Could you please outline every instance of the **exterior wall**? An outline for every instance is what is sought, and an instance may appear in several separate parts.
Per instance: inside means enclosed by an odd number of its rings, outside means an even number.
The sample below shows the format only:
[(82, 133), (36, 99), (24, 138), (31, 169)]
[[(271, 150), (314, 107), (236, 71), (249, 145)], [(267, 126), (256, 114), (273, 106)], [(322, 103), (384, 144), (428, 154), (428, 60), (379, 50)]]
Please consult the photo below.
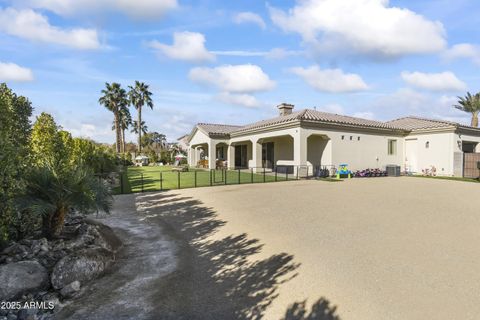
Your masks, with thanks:
[(416, 134), (407, 135), (406, 139), (416, 139), (417, 143), (416, 149), (417, 161), (417, 173), (421, 173), (425, 169), (430, 169), (433, 165), (436, 169), (437, 175), (454, 176), (454, 151), (454, 144), (453, 139), (455, 135), (451, 132), (440, 132), (438, 133)]
[[(322, 157), (321, 165), (333, 165), (337, 167), (340, 164), (347, 163), (350, 170), (360, 170), (368, 168), (379, 168), (383, 169), (390, 164), (402, 166), (403, 162), (404, 142), (404, 137), (397, 135), (380, 135), (377, 133), (369, 133), (360, 131), (346, 130), (342, 131), (334, 130), (308, 129), (304, 129), (308, 135), (315, 134), (321, 134), (328, 137)], [(397, 149), (395, 155), (388, 155), (388, 139), (397, 140)], [(331, 154), (331, 159), (327, 159), (329, 154)]]

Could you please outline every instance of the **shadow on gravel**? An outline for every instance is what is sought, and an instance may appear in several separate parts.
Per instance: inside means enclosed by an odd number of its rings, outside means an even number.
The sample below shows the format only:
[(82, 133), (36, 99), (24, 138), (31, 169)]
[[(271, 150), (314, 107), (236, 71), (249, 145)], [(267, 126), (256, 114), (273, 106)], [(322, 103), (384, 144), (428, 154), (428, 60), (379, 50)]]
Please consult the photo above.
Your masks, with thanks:
[[(179, 258), (178, 269), (166, 277), (158, 281), (158, 290), (152, 298), (155, 306), (154, 319), (261, 319), (266, 309), (277, 296), (277, 290), (280, 285), (296, 276), (299, 264), (294, 262), (292, 255), (281, 253), (259, 260), (251, 257), (262, 250), (262, 246), (257, 239), (248, 239), (247, 234), (231, 235), (220, 240), (207, 240), (226, 222), (219, 219), (213, 210), (204, 206), (202, 202), (192, 198), (180, 197), (174, 194), (157, 193), (137, 196), (138, 211), (151, 221), (157, 219), (169, 236), (177, 241)], [(328, 301), (322, 298), (315, 303), (309, 313), (305, 308), (305, 302), (295, 303), (286, 311), (284, 319), (291, 320), (317, 319), (322, 320), (340, 320), (335, 314), (335, 307), (330, 307)]]

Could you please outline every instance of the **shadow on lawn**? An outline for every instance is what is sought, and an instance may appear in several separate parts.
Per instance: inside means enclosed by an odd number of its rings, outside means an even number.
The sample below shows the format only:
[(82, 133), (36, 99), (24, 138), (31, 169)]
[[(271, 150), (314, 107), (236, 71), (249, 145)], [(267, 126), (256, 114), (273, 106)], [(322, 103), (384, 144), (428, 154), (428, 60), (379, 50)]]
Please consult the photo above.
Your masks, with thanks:
[[(179, 261), (178, 269), (166, 278), (159, 280), (157, 285), (159, 289), (151, 298), (156, 308), (153, 318), (158, 319), (261, 319), (267, 308), (278, 295), (277, 291), (280, 285), (296, 277), (299, 264), (293, 261), (293, 256), (285, 253), (276, 254), (264, 259), (255, 259), (254, 255), (260, 252), (263, 245), (256, 239), (248, 239), (246, 234), (233, 235), (217, 240), (206, 239), (225, 224), (211, 208), (204, 207), (200, 201), (190, 198), (169, 194), (157, 193), (137, 196), (138, 211), (144, 213), (148, 218), (164, 225), (164, 229), (179, 245), (178, 255)], [(330, 306), (328, 301), (322, 298), (315, 303), (309, 313), (305, 308), (305, 302), (294, 303), (287, 310), (283, 319), (288, 320), (340, 320), (335, 314), (336, 308)]]

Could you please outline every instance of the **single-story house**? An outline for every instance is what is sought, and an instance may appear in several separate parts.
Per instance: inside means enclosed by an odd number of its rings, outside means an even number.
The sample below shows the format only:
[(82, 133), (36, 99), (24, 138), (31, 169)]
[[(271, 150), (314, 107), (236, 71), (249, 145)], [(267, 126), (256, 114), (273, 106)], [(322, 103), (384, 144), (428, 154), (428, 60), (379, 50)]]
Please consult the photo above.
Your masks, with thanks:
[(344, 163), (352, 170), (360, 170), (370, 168), (384, 168), (388, 165), (398, 165), (404, 171), (419, 173), (434, 166), (438, 175), (453, 176), (463, 176), (464, 153), (480, 153), (480, 129), (448, 121), (427, 119), (416, 117), (407, 117), (385, 122), (370, 120), (307, 109), (295, 112), (293, 105), (283, 103), (278, 106), (279, 116), (274, 118), (241, 126), (233, 125), (199, 123), (192, 130), (187, 139), (188, 164), (195, 167), (200, 161), (207, 162), (210, 169), (215, 169), (220, 161), (230, 168), (274, 169), (279, 167), (296, 169), (301, 167), (314, 169), (320, 166), (338, 166)]

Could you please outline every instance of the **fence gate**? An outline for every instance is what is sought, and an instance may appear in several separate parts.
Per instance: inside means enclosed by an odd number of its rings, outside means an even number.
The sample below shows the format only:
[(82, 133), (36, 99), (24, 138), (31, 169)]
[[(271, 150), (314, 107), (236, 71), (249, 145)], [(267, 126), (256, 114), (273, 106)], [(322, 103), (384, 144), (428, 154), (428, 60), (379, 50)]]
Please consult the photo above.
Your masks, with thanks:
[(464, 156), (464, 177), (469, 178), (476, 178), (480, 177), (480, 171), (477, 166), (477, 162), (480, 162), (480, 153), (465, 153)]

